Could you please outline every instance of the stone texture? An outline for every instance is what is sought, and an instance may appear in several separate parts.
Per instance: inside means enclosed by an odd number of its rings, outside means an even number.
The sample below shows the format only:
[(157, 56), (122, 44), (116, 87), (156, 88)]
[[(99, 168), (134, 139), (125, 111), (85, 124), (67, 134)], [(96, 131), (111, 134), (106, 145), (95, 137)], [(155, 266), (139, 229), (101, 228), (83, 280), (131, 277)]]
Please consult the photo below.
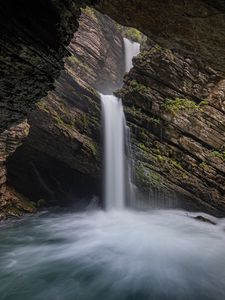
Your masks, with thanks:
[[(29, 112), (35, 107), (35, 103), (48, 93), (48, 91), (53, 89), (53, 81), (59, 76), (60, 72), (64, 65), (63, 58), (69, 54), (66, 47), (78, 27), (78, 19), (81, 13), (80, 8), (88, 3), (93, 3), (96, 1), (73, 1), (69, 0), (57, 1), (39, 1), (34, 3), (27, 0), (23, 1), (3, 0), (0, 5), (0, 110), (0, 170), (0, 174), (5, 174), (5, 163), (7, 148), (12, 153), (11, 149), (15, 149), (21, 142), (20, 136), (14, 138), (13, 145), (11, 140), (5, 136), (14, 135), (16, 125), (19, 129), (23, 125)], [(3, 191), (6, 191), (5, 186), (6, 175), (1, 175), (0, 186), (1, 192), (0, 203), (6, 200)]]
[(8, 162), (9, 182), (18, 190), (33, 200), (37, 201), (41, 198), (51, 201), (57, 201), (61, 203), (65, 203), (79, 197), (92, 194), (101, 194), (100, 180), (102, 155), (101, 150), (101, 117), (100, 98), (95, 88), (104, 92), (121, 85), (124, 71), (123, 58), (123, 40), (121, 35), (116, 29), (115, 23), (106, 16), (101, 15), (94, 10), (86, 9), (79, 19), (80, 25), (79, 29), (74, 35), (69, 46), (70, 55), (65, 61), (65, 67), (55, 84), (55, 91), (49, 92), (47, 97), (43, 98), (38, 104), (36, 109), (27, 117), (31, 127), (29, 135), (23, 145)]
[[(225, 58), (224, 43), (225, 27), (224, 2), (220, 0), (166, 1), (129, 0), (72, 1), (68, 0), (58, 1), (41, 1), (34, 3), (27, 0), (23, 1), (3, 0), (0, 5), (1, 42), (0, 63), (0, 131), (1, 138), (0, 154), (2, 152), (0, 172), (1, 179), (0, 190), (6, 191), (5, 180), (4, 149), (9, 148), (5, 138), (5, 132), (25, 121), (28, 112), (34, 108), (34, 104), (53, 88), (53, 82), (63, 67), (63, 57), (69, 53), (65, 48), (78, 26), (77, 19), (80, 14), (80, 7), (88, 2), (93, 4), (100, 2), (98, 9), (107, 14), (122, 24), (136, 27), (161, 46), (157, 46), (158, 50), (163, 47), (163, 51), (147, 50), (135, 63), (135, 67), (126, 79), (122, 97), (126, 105), (127, 116), (133, 129), (134, 143), (136, 139), (136, 151), (139, 176), (137, 176), (140, 186), (148, 188), (149, 183), (160, 182), (170, 189), (178, 191), (199, 203), (204, 204), (214, 212), (223, 211), (224, 205), (224, 163), (223, 159), (224, 151), (224, 88)], [(70, 75), (66, 74), (64, 84), (71, 85), (72, 77), (77, 76), (76, 88), (87, 96), (92, 93), (94, 101), (77, 101), (79, 110), (85, 112), (95, 104), (94, 115), (99, 109), (98, 101), (92, 89), (87, 95), (87, 82), (91, 81), (95, 86), (99, 78), (84, 66), (82, 47), (76, 48), (79, 54), (75, 59), (79, 59), (81, 74), (83, 68), (88, 76), (83, 81), (78, 80), (79, 67), (75, 71), (70, 66)], [(73, 147), (78, 147), (82, 134), (79, 130), (74, 135), (59, 119), (51, 128), (49, 118), (51, 114), (44, 111), (41, 116), (51, 130), (54, 142), (60, 134), (65, 144), (71, 137)], [(188, 111), (182, 110), (175, 114), (165, 110), (165, 100), (167, 99), (189, 99), (198, 105), (201, 101), (207, 99), (208, 104), (200, 108)], [(56, 105), (57, 100), (52, 103), (54, 120), (62, 110)], [(71, 99), (71, 90), (68, 95), (64, 90), (62, 98)], [(111, 89), (117, 86), (116, 78), (111, 77), (113, 84)], [(59, 132), (52, 127), (60, 123)], [(48, 97), (55, 100), (55, 94), (51, 93)], [(102, 79), (109, 74), (106, 68)], [(100, 66), (96, 66), (99, 75), (101, 71)], [(20, 136), (14, 146), (20, 144)], [(48, 129), (45, 136), (49, 138)], [(105, 52), (102, 57), (108, 58)], [(76, 111), (73, 116), (80, 114)], [(34, 155), (40, 153), (39, 149)], [(70, 106), (74, 105), (72, 100)]]
[(118, 22), (126, 26), (131, 26), (137, 28), (153, 40), (162, 46), (171, 50), (176, 49), (203, 58), (209, 65), (223, 74), (225, 74), (225, 53), (224, 49), (225, 31), (225, 6), (224, 1), (218, 0), (213, 1), (205, 0), (194, 0), (190, 1), (180, 0), (131, 0), (117, 0), (113, 1), (109, 0), (100, 0), (98, 8), (101, 12), (105, 13)]
[(149, 47), (144, 50), (134, 61), (134, 67), (126, 77), (124, 86), (118, 93), (122, 98), (124, 103), (128, 120), (132, 129), (136, 166), (136, 179), (140, 186), (148, 191), (153, 186), (162, 189), (168, 189), (180, 193), (180, 197), (194, 200), (197, 207), (202, 207), (214, 214), (224, 214), (225, 208), (225, 160), (224, 151), (225, 142), (224, 81), (217, 73), (189, 55), (181, 55), (179, 51), (173, 51), (163, 48), (156, 44), (150, 43)]
[(29, 126), (26, 119), (25, 121), (16, 125), (12, 126), (4, 131), (2, 133), (0, 137), (0, 201), (0, 219), (7, 215), (13, 215), (18, 211), (27, 211), (32, 212), (32, 206), (29, 206), (28, 201), (24, 200), (22, 196), (15, 192), (13, 188), (7, 186), (6, 181), (7, 181), (6, 160), (9, 156), (13, 154), (17, 148), (21, 145), (23, 140), (25, 139), (29, 132)]
[(79, 20), (80, 27), (74, 35), (68, 48), (72, 55), (69, 59), (66, 60), (67, 65), (72, 69), (73, 76), (84, 85), (89, 84), (98, 91), (105, 93), (111, 93), (120, 87), (123, 80), (123, 76), (125, 68), (123, 57), (123, 43), (121, 34), (117, 29), (116, 23), (112, 21), (109, 17), (103, 15), (92, 9), (88, 8), (83, 11), (83, 13)]

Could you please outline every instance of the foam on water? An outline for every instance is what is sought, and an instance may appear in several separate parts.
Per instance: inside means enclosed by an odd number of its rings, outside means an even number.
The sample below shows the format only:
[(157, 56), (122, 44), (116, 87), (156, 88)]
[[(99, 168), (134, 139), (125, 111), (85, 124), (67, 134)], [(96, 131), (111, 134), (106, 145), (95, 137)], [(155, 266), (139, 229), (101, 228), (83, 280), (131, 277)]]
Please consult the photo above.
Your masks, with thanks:
[(2, 300), (9, 299), (19, 300), (24, 299), (72, 299), (86, 300), (97, 299), (109, 299), (122, 300), (129, 299), (144, 300), (148, 299), (161, 300), (169, 299), (196, 300), (225, 300), (225, 220), (216, 220), (217, 225), (203, 223), (193, 219), (182, 211), (166, 211), (138, 212), (126, 210), (109, 212), (97, 211), (73, 214), (47, 215), (32, 218), (2, 227), (0, 235), (0, 294)]

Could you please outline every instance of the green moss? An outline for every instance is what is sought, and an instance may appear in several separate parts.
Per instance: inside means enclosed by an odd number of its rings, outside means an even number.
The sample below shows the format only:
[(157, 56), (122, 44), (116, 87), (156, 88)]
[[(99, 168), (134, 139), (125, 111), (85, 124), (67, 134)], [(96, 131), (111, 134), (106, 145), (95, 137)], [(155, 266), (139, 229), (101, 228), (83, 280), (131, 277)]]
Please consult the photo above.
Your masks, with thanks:
[(115, 93), (116, 96), (120, 98), (123, 98), (125, 95), (135, 93), (135, 92), (140, 94), (144, 96), (151, 94), (151, 88), (146, 86), (143, 84), (139, 83), (135, 80), (130, 80), (132, 81), (128, 81), (126, 85)]
[(140, 55), (140, 59), (142, 60), (142, 63), (145, 63), (146, 59), (153, 54), (158, 53), (166, 50), (164, 49), (160, 46), (161, 45), (156, 44), (148, 50), (146, 50), (142, 51)]
[(164, 106), (165, 110), (175, 115), (176, 114), (181, 111), (187, 111), (189, 112), (195, 110), (199, 108), (199, 105), (194, 102), (193, 100), (182, 98), (169, 99), (167, 98), (163, 106)]
[(140, 93), (146, 94), (147, 93), (152, 90), (148, 87), (144, 85), (139, 83), (135, 80), (133, 80), (129, 82), (129, 86), (132, 90), (133, 91)]
[(70, 61), (73, 64), (75, 64), (81, 67), (82, 68), (83, 68), (90, 73), (93, 72), (91, 68), (84, 62), (80, 60), (77, 56), (73, 55), (72, 55), (67, 58), (69, 62)]
[(203, 171), (210, 172), (215, 172), (215, 169), (210, 165), (205, 162), (201, 162), (199, 165), (199, 166)]
[(149, 134), (148, 130), (147, 130), (143, 128), (142, 127), (140, 133), (139, 131), (139, 136), (140, 140), (147, 141), (148, 141), (149, 137), (149, 135), (147, 134)]
[[(160, 45), (156, 44), (155, 45), (150, 48), (151, 49), (141, 51), (141, 52), (138, 57), (140, 65), (143, 66), (143, 67), (148, 65), (149, 63), (149, 58), (154, 55), (161, 52), (165, 53), (169, 51), (163, 48)], [(169, 53), (171, 52), (167, 53), (167, 56), (171, 54)]]
[(159, 154), (156, 154), (156, 157), (159, 162), (163, 163), (167, 161), (167, 158), (166, 157)]
[(191, 112), (195, 110), (201, 110), (203, 106), (208, 105), (208, 101), (207, 100), (203, 100), (199, 103), (197, 103), (194, 101), (189, 99), (183, 98), (178, 98), (178, 97), (174, 99), (169, 99), (168, 97), (163, 105), (163, 106), (165, 110), (175, 115), (180, 112), (183, 111)]
[(176, 160), (172, 159), (170, 159), (170, 164), (171, 166), (180, 170), (183, 170), (183, 168), (181, 164), (181, 163)]
[(88, 129), (89, 125), (89, 121), (88, 116), (84, 113), (82, 113), (79, 118), (77, 116), (78, 125), (79, 123), (80, 127), (86, 130)]
[(48, 112), (46, 113), (50, 113), (50, 109), (46, 101), (44, 100), (39, 101), (36, 105), (37, 107), (43, 111)]
[(66, 126), (67, 124), (58, 116), (60, 115), (54, 115), (52, 116), (55, 122), (60, 126), (61, 125), (62, 126)]
[(156, 153), (156, 157), (158, 161), (162, 164), (166, 164), (170, 169), (170, 167), (173, 168), (181, 170), (183, 170), (183, 168), (181, 164), (181, 163), (174, 159), (163, 155), (157, 154)]
[(162, 185), (162, 179), (160, 175), (156, 172), (151, 169), (150, 168), (149, 164), (140, 162), (135, 166), (136, 174), (136, 178), (139, 184), (143, 187), (149, 188), (150, 185), (156, 186), (158, 187)]
[(144, 151), (149, 151), (149, 147), (148, 149), (143, 143), (138, 143), (138, 145), (137, 146)]
[(199, 104), (199, 106), (209, 105), (208, 104), (210, 103), (206, 100), (202, 100)]
[(138, 30), (134, 28), (128, 28), (124, 30), (124, 36), (129, 39), (136, 42), (141, 43), (143, 38), (143, 34)]
[(160, 118), (155, 117), (151, 117), (150, 119), (152, 123), (156, 125), (160, 125), (161, 123), (161, 122)]
[(206, 162), (201, 162), (199, 165), (200, 168), (205, 170), (208, 166)]
[(225, 151), (221, 151), (223, 152), (216, 150), (215, 150), (211, 152), (212, 155), (221, 159), (225, 161)]
[(143, 41), (144, 41), (145, 37), (138, 29), (130, 27), (126, 27), (121, 25), (117, 23), (116, 25), (116, 29), (120, 32), (122, 36), (132, 41), (140, 43)]
[(98, 144), (92, 141), (88, 141), (87, 144), (88, 148), (90, 149), (93, 156), (96, 157), (98, 156)]
[(88, 6), (84, 9), (82, 9), (82, 12), (91, 18), (96, 22), (98, 22), (97, 13), (94, 9)]

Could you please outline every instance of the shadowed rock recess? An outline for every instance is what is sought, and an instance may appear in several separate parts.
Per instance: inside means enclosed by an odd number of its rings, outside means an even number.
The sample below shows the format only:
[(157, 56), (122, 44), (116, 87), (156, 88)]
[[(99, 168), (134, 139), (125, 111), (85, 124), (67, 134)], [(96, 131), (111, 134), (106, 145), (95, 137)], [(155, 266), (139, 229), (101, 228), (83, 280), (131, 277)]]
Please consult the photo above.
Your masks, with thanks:
[[(0, 67), (1, 73), (0, 106), (1, 110), (0, 119), (1, 128), (0, 139), (0, 191), (2, 211), (6, 213), (7, 208), (16, 206), (9, 195), (16, 192), (7, 193), (5, 160), (13, 152), (27, 135), (31, 126), (30, 134), (23, 146), (19, 147), (8, 163), (9, 179), (13, 186), (32, 200), (44, 197), (54, 201), (59, 197), (70, 200), (75, 191), (67, 191), (73, 184), (79, 196), (85, 194), (77, 188), (84, 186), (88, 193), (99, 193), (98, 180), (101, 173), (100, 129), (100, 104), (95, 89), (103, 91), (102, 86), (108, 86), (109, 92), (119, 87), (124, 67), (117, 63), (123, 54), (122, 35), (116, 30), (117, 26), (107, 17), (103, 17), (88, 9), (80, 21), (80, 29), (74, 36), (67, 50), (65, 47), (77, 29), (81, 6), (98, 3), (96, 8), (123, 25), (135, 27), (148, 36), (148, 41), (143, 44), (141, 54), (134, 60), (134, 68), (125, 76), (123, 88), (117, 92), (123, 100), (128, 121), (131, 128), (135, 160), (136, 182), (139, 188), (147, 193), (152, 189), (178, 193), (180, 199), (186, 199), (184, 206), (204, 209), (216, 215), (224, 215), (225, 209), (225, 118), (224, 114), (225, 88), (225, 52), (224, 48), (225, 32), (225, 6), (223, 1), (209, 1), (205, 0), (183, 1), (126, 0), (118, 1), (40, 1), (35, 6), (27, 1), (11, 1), (0, 3), (1, 13), (1, 44)], [(28, 118), (29, 126), (26, 120), (28, 112), (34, 109), (34, 104), (54, 88), (53, 83), (58, 76), (54, 91), (38, 103), (38, 107)], [(63, 66), (63, 57), (68, 56), (68, 50), (73, 54), (66, 60), (65, 69), (59, 78), (59, 73)], [(110, 41), (113, 34), (114, 40)]]
[(60, 1), (39, 1), (34, 3), (30, 1), (24, 0), (15, 1), (11, 0), (2, 0), (0, 6), (0, 42), (1, 46), (0, 55), (0, 149), (0, 204), (2, 215), (7, 214), (8, 207), (11, 207), (12, 199), (15, 195), (10, 196), (10, 193), (6, 193), (6, 170), (5, 163), (8, 156), (12, 154), (21, 143), (22, 139), (28, 134), (29, 130), (27, 126), (23, 126), (26, 121), (27, 113), (35, 108), (35, 103), (48, 93), (48, 91), (54, 88), (53, 84), (54, 79), (58, 77), (63, 66), (63, 58), (69, 54), (65, 46), (67, 45), (78, 27), (78, 19), (81, 13), (80, 8), (88, 3), (94, 3), (94, 1), (72, 1), (68, 0)]
[(100, 194), (101, 186), (99, 181), (101, 171), (100, 122), (100, 100), (97, 90), (103, 92), (110, 92), (121, 86), (124, 72), (123, 57), (123, 39), (114, 22), (109, 18), (87, 7), (82, 14), (79, 20), (80, 25), (79, 29), (74, 35), (68, 48), (70, 55), (65, 61), (65, 69), (55, 83), (55, 91), (51, 92), (37, 104), (37, 108), (28, 117), (28, 121), (31, 127), (29, 135), (23, 144), (8, 162), (8, 176), (11, 183), (16, 189), (35, 201), (43, 198), (52, 202), (66, 203), (86, 195), (95, 194)]

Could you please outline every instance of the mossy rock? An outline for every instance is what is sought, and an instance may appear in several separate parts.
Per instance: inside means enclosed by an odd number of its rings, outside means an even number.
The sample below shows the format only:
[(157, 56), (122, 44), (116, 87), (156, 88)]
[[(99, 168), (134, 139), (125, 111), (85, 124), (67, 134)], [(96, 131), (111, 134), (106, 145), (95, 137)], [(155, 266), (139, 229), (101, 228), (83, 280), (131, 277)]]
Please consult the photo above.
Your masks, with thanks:
[(146, 38), (144, 34), (137, 29), (136, 28), (128, 27), (123, 26), (117, 23), (116, 25), (116, 29), (120, 32), (122, 36), (134, 42), (140, 43), (141, 44)]
[(147, 163), (143, 163), (139, 161), (135, 166), (135, 174), (138, 185), (141, 186), (142, 189), (147, 190), (151, 187), (154, 186), (158, 188), (163, 186), (163, 179), (160, 174), (151, 169), (149, 165)]
[(168, 112), (174, 115), (175, 115), (180, 112), (184, 111), (189, 112), (191, 112), (202, 109), (203, 105), (207, 105), (208, 103), (207, 101), (203, 100), (198, 103), (190, 99), (184, 98), (179, 98), (171, 99), (167, 98), (163, 104), (163, 108)]

